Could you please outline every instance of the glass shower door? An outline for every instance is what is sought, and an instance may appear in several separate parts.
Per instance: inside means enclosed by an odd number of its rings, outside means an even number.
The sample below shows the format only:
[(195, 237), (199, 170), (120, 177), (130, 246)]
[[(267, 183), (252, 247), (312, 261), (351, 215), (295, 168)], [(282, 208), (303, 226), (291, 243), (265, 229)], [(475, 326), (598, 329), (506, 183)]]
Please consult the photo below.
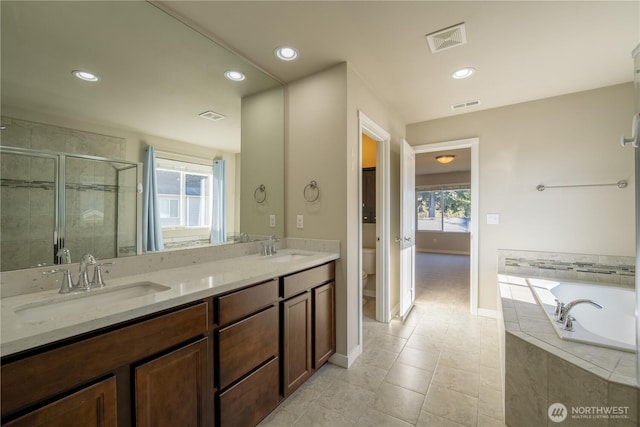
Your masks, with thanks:
[(90, 253), (98, 259), (104, 259), (136, 255), (137, 165), (105, 159), (67, 155), (63, 159), (65, 174), (65, 184), (64, 223), (61, 228), (64, 232), (63, 240), (65, 247), (71, 251), (72, 258), (76, 259), (86, 253)]
[(58, 213), (57, 205), (58, 195), (58, 157), (54, 155), (23, 153), (18, 150), (2, 150), (0, 157), (0, 198), (2, 205), (0, 216), (0, 233), (1, 237), (0, 264), (3, 270), (13, 270), (55, 263), (56, 243), (56, 229)]

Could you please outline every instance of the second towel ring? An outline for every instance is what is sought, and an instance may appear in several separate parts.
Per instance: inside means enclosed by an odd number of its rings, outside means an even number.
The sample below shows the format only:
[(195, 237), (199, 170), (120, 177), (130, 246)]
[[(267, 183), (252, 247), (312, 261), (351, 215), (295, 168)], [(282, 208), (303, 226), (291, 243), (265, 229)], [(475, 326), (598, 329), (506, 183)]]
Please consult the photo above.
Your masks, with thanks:
[(260, 204), (264, 203), (266, 199), (267, 194), (266, 193), (266, 189), (265, 185), (262, 184), (258, 186), (254, 192), (254, 198), (257, 203)]
[(316, 181), (312, 180), (309, 184), (306, 185), (303, 191), (303, 195), (306, 201), (309, 202), (314, 202), (318, 200), (319, 196), (319, 189)]

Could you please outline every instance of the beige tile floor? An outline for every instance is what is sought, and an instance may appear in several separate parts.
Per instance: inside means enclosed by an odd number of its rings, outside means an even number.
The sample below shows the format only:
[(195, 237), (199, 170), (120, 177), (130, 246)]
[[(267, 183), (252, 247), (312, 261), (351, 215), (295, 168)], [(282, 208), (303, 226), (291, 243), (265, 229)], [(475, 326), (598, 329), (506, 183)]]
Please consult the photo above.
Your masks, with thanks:
[(404, 324), (395, 318), (389, 325), (374, 321), (375, 299), (369, 300), (364, 307), (364, 334), (363, 353), (348, 370), (327, 363), (263, 421), (259, 426), (328, 426), (332, 427), (349, 426), (432, 426), (436, 427), (471, 426), (504, 426), (497, 329), (496, 320), (469, 315), (468, 267), (470, 258), (463, 256), (417, 254), (416, 273), (416, 305)]

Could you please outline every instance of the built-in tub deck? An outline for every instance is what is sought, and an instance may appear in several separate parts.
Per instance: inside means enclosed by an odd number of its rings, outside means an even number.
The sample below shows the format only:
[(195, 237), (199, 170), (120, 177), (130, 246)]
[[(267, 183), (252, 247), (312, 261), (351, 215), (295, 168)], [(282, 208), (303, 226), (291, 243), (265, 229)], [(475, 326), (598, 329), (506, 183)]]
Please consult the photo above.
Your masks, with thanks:
[[(502, 273), (498, 275), (500, 297), (498, 313), (505, 386), (505, 420), (509, 426), (530, 426), (553, 425), (548, 416), (548, 407), (554, 403), (563, 403), (571, 413), (572, 408), (593, 407), (627, 407), (625, 414), (609, 424), (613, 418), (599, 420), (591, 419), (589, 425), (607, 425), (638, 426), (638, 397), (639, 389), (636, 374), (636, 354), (634, 353), (560, 339), (554, 330), (541, 306), (537, 302), (527, 282), (527, 277)], [(584, 425), (585, 419), (568, 418), (562, 425)]]

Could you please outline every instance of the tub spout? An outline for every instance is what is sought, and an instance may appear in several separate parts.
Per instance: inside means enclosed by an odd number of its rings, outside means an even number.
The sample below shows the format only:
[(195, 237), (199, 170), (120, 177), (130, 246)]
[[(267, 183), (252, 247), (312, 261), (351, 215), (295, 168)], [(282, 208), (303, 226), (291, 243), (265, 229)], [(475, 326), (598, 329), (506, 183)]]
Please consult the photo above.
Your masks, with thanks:
[(565, 322), (570, 311), (576, 305), (584, 303), (588, 303), (594, 306), (599, 309), (603, 309), (603, 306), (594, 301), (587, 299), (579, 299), (570, 302), (563, 307), (557, 321), (561, 323)]

